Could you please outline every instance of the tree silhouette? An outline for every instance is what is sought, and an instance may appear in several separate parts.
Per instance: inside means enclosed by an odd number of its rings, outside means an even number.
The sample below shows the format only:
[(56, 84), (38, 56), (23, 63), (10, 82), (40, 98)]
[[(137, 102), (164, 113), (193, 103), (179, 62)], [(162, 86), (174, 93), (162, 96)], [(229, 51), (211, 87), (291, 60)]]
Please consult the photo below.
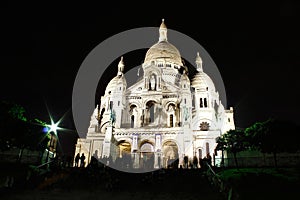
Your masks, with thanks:
[(263, 122), (258, 122), (249, 127), (245, 130), (245, 134), (247, 138), (249, 138), (250, 143), (252, 148), (258, 150), (264, 154), (267, 153), (273, 153), (274, 163), (275, 167), (277, 167), (277, 154), (281, 152), (295, 152), (300, 149), (299, 143), (296, 139), (296, 133), (299, 127), (291, 122), (274, 119), (269, 119)]
[(224, 164), (224, 152), (227, 148), (227, 144), (225, 138), (225, 136), (223, 135), (216, 138), (217, 147), (216, 145), (216, 150), (218, 151), (220, 150), (222, 155), (221, 156), (221, 165), (223, 168)]
[(237, 153), (246, 149), (247, 148), (245, 144), (245, 135), (243, 131), (239, 130), (229, 130), (224, 134), (218, 138), (217, 138), (216, 142), (218, 143), (217, 146), (217, 150), (221, 150), (223, 151), (225, 150), (229, 152), (233, 153), (235, 164), (238, 169)]
[(24, 108), (17, 104), (11, 102), (1, 101), (0, 104), (0, 121), (1, 119), (0, 128), (0, 150), (4, 151), (13, 148), (11, 147), (16, 147), (20, 149), (18, 160), (19, 161), (21, 160), (23, 152), (25, 148), (33, 150), (39, 150), (44, 149), (44, 143), (46, 143), (45, 139), (45, 135), (42, 131), (43, 127), (34, 123), (26, 117), (26, 112)]

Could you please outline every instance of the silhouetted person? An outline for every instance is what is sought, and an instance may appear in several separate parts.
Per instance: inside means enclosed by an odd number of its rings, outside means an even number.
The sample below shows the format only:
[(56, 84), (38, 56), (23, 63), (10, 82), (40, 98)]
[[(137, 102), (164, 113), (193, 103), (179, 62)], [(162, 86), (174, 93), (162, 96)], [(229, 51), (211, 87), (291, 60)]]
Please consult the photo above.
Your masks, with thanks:
[(75, 167), (78, 167), (79, 165), (78, 166), (80, 158), (80, 154), (78, 153), (75, 158)]
[(90, 168), (91, 166), (94, 170), (95, 169), (98, 167), (98, 162), (97, 158), (96, 158), (93, 156), (91, 156)]
[(178, 169), (179, 161), (179, 159), (177, 158), (175, 159), (174, 160), (174, 167), (172, 168), (177, 169)]
[(149, 161), (149, 168), (152, 169), (153, 169), (154, 165), (154, 155), (151, 155)]
[[(209, 165), (208, 160), (206, 155), (202, 160), (203, 164), (202, 168), (205, 170), (209, 169), (208, 168), (208, 163)], [(208, 155), (208, 154), (207, 153), (207, 155)]]
[(113, 164), (113, 160), (111, 155), (107, 158), (108, 162), (107, 165), (112, 166)]
[(199, 162), (200, 168), (204, 168), (205, 167), (205, 163), (203, 158), (200, 158)]
[(167, 161), (167, 168), (169, 169), (171, 166), (171, 161), (170, 156), (168, 156)]
[(185, 168), (188, 168), (188, 156), (184, 156), (184, 164)]
[(161, 165), (161, 158), (162, 157), (158, 156), (158, 166), (160, 169)]
[(207, 161), (207, 162), (211, 167), (212, 162), (212, 158), (209, 153), (208, 153), (206, 157)]
[(193, 164), (194, 168), (198, 168), (198, 160), (197, 156), (194, 156), (193, 159)]
[(80, 166), (83, 167), (84, 167), (85, 163), (84, 164), (85, 158), (85, 156), (83, 152), (80, 158)]

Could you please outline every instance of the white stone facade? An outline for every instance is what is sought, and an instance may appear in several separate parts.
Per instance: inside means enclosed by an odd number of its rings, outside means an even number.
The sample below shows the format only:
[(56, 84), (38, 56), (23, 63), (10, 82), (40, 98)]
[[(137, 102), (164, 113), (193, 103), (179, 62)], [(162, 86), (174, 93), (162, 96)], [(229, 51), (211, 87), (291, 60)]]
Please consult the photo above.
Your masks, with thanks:
[(167, 39), (167, 28), (163, 21), (159, 30), (160, 34), (159, 41), (148, 50), (143, 65), (143, 78), (128, 88), (123, 72), (124, 68), (123, 56), (118, 65), (118, 74), (109, 83), (106, 88), (105, 93), (101, 98), (100, 102), (91, 117), (90, 125), (86, 138), (79, 138), (76, 145), (75, 155), (85, 153), (88, 164), (92, 155), (98, 159), (111, 156), (113, 161), (126, 155), (130, 155), (132, 159), (132, 168), (141, 168), (146, 160), (153, 159), (153, 168), (166, 167), (170, 161), (177, 160), (176, 164), (184, 166), (183, 161), (184, 156), (202, 158), (209, 154), (213, 156), (216, 145), (215, 138), (231, 129), (235, 129), (232, 106), (228, 111), (224, 109), (212, 80), (202, 69), (202, 60), (198, 52), (196, 56), (197, 73), (191, 81), (187, 75), (188, 68), (183, 63), (179, 52), (176, 47), (169, 43)]

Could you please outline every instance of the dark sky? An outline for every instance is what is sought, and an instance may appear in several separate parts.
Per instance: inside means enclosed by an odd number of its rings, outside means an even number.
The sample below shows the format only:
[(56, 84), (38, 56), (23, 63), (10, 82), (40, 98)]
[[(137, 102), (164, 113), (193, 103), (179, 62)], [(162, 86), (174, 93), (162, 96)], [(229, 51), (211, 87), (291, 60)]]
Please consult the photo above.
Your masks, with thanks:
[[(64, 123), (65, 127), (72, 129), (71, 97), (74, 80), (81, 63), (92, 49), (107, 38), (122, 31), (134, 28), (159, 26), (163, 17), (168, 27), (181, 32), (193, 38), (206, 49), (218, 67), (223, 79), (227, 94), (227, 104), (235, 108), (235, 119), (237, 127), (246, 127), (257, 121), (273, 117), (290, 120), (298, 123), (298, 98), (300, 89), (298, 70), (300, 63), (299, 10), (299, 3), (291, 1), (275, 4), (252, 3), (248, 4), (220, 3), (216, 1), (195, 4), (184, 1), (178, 6), (173, 7), (169, 3), (147, 2), (151, 4), (130, 5), (124, 2), (111, 1), (99, 5), (67, 4), (24, 4), (3, 3), (0, 9), (1, 21), (1, 70), (0, 77), (1, 89), (0, 98), (18, 103), (24, 106), (31, 117), (39, 117), (47, 122), (48, 118), (45, 102), (57, 121), (65, 112), (69, 111)], [(126, 59), (126, 65), (133, 66), (141, 63), (145, 55), (139, 51), (133, 59)]]

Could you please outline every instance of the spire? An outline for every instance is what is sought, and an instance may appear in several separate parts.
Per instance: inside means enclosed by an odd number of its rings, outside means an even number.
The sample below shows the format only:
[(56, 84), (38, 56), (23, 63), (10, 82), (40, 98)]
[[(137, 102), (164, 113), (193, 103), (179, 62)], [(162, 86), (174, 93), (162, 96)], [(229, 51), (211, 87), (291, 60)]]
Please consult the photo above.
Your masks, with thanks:
[(202, 60), (199, 54), (199, 52), (197, 52), (196, 61), (195, 62), (197, 67), (197, 71), (200, 72), (204, 71), (203, 70), (202, 65)]
[(159, 42), (163, 41), (167, 41), (167, 28), (164, 22), (164, 19), (162, 19), (162, 22), (159, 29)]
[(167, 28), (164, 22), (164, 19), (162, 19), (162, 24), (161, 22), (160, 28), (165, 28), (166, 29)]
[(123, 56), (122, 56), (118, 64), (118, 75), (124, 74), (123, 73), (124, 67)]

